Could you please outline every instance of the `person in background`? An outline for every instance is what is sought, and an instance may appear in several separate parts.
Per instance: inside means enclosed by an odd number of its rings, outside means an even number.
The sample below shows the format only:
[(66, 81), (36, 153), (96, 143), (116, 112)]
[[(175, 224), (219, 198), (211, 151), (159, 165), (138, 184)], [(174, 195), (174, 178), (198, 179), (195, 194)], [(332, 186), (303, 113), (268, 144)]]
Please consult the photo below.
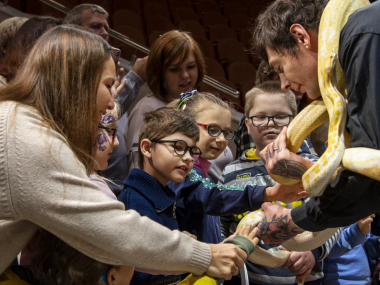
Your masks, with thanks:
[(52, 17), (42, 16), (27, 19), (17, 32), (9, 44), (9, 48), (8, 51), (4, 57), (2, 67), (0, 71), (0, 75), (5, 79), (6, 83), (11, 82), (15, 77), (17, 73), (20, 69), (24, 61), (28, 55), (33, 46), (43, 33), (56, 26), (64, 24), (65, 22), (59, 19)]
[(2, 60), (7, 53), (9, 49), (9, 45), (14, 36), (19, 29), (28, 18), (22, 17), (14, 17), (3, 20), (0, 24), (0, 70), (1, 68)]
[[(121, 83), (126, 85), (120, 89), (117, 100), (121, 110), (118, 122), (118, 129), (117, 136), (120, 146), (113, 151), (108, 162), (108, 167), (103, 170), (98, 173), (110, 181), (109, 186), (117, 196), (123, 188), (123, 182), (128, 173), (127, 164), (127, 155), (125, 142), (123, 136), (124, 130), (127, 126), (128, 118), (127, 109), (133, 104), (139, 93), (141, 86), (145, 83), (146, 77), (146, 65), (148, 57), (137, 58), (132, 69), (123, 77), (123, 68), (119, 69), (119, 77), (122, 78)], [(65, 18), (66, 23), (78, 25), (93, 33), (102, 37), (107, 41), (110, 39), (108, 34), (109, 26), (107, 21), (109, 14), (101, 7), (94, 4), (81, 4), (71, 9)]]
[(165, 106), (172, 100), (179, 98), (180, 94), (184, 92), (189, 92), (199, 87), (203, 79), (205, 72), (205, 66), (203, 56), (198, 44), (188, 33), (174, 30), (164, 34), (153, 43), (147, 63), (147, 83), (151, 92), (137, 103), (131, 111), (127, 125), (124, 131), (124, 138), (127, 151), (128, 165), (128, 169), (127, 174), (133, 168), (138, 168), (138, 138), (142, 122), (143, 115), (148, 112), (152, 111)]

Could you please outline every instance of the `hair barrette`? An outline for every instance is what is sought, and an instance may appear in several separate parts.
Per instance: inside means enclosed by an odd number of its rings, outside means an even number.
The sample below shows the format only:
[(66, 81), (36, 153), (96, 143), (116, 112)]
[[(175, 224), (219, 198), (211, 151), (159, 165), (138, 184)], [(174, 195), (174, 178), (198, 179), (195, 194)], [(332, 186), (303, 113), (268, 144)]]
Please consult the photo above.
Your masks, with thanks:
[[(198, 90), (194, 89), (196, 90), (190, 91), (192, 92), (187, 92), (181, 93), (180, 98), (180, 102), (177, 108), (178, 109), (180, 109), (181, 106), (190, 96), (195, 95), (199, 93)], [(186, 107), (186, 106), (185, 104), (182, 109), (183, 111)]]

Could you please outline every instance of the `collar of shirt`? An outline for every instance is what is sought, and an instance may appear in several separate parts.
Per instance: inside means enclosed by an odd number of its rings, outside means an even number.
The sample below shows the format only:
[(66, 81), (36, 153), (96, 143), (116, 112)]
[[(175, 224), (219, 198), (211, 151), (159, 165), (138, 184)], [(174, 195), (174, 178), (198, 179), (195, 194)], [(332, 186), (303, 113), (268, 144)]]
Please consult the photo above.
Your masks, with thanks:
[(173, 192), (166, 186), (165, 187), (155, 178), (144, 171), (136, 168), (133, 168), (130, 172), (127, 178), (124, 182), (125, 186), (133, 188), (134, 190), (138, 192), (151, 202), (157, 210), (162, 210), (166, 208), (175, 202), (175, 197)]
[(208, 169), (210, 168), (211, 164), (208, 160), (206, 160), (201, 157), (194, 163), (194, 167), (195, 166), (201, 170), (204, 175), (208, 178), (209, 178), (208, 174), (207, 173)]

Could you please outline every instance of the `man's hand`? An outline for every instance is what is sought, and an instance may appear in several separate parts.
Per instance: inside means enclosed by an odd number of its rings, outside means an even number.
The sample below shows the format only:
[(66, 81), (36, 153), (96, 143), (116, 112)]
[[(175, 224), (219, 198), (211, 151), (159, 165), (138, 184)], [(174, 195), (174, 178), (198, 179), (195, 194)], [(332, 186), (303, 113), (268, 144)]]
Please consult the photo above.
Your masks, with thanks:
[(312, 252), (310, 251), (306, 251), (308, 252), (291, 252), (291, 253), (287, 261), (283, 266), (284, 267), (288, 267), (291, 272), (295, 275), (296, 275), (296, 279), (305, 279), (311, 272), (316, 262), (315, 258)]
[(373, 214), (369, 216), (360, 220), (357, 222), (357, 226), (360, 232), (363, 236), (367, 235), (371, 230), (371, 222), (374, 220), (372, 219), (376, 216)]
[(148, 56), (143, 57), (145, 58), (137, 58), (133, 66), (132, 71), (134, 71), (139, 77), (145, 81), (146, 81), (146, 68), (148, 57)]
[(120, 62), (118, 62), (116, 68), (116, 69), (120, 71), (118, 71), (118, 75), (116, 79), (113, 87), (114, 87), (116, 92), (112, 95), (114, 95), (114, 99), (116, 99), (118, 95), (119, 95), (121, 91), (124, 87), (126, 83), (127, 79), (122, 80), (124, 72), (124, 69), (122, 68), (119, 69), (120, 65)]
[(289, 151), (286, 147), (286, 134), (288, 128), (284, 127), (279, 136), (273, 142), (269, 144), (259, 153), (260, 157), (264, 159), (265, 163), (265, 167), (270, 175), (276, 175), (285, 177), (290, 178), (301, 181), (302, 179), (302, 175), (314, 164), (309, 160), (304, 158)]
[(309, 195), (308, 194), (305, 190), (304, 192), (303, 186), (301, 182), (299, 182), (299, 183), (291, 185), (282, 185), (278, 183), (275, 186), (271, 187), (267, 187), (264, 191), (264, 202), (280, 201), (286, 203), (290, 203), (298, 200)]
[(278, 246), (287, 240), (292, 238), (296, 235), (303, 232), (304, 230), (298, 227), (293, 221), (290, 213), (292, 209), (287, 209), (278, 204), (270, 203), (264, 203), (261, 207), (264, 212), (264, 217), (257, 227), (258, 229), (256, 236), (261, 239), (265, 243), (270, 244), (273, 246)]
[(242, 268), (246, 259), (247, 259), (247, 254), (243, 250), (238, 248), (232, 244), (209, 244), (212, 252), (211, 264), (210, 265), (206, 272), (209, 275), (227, 280), (229, 280), (235, 275), (239, 274), (239, 268)]

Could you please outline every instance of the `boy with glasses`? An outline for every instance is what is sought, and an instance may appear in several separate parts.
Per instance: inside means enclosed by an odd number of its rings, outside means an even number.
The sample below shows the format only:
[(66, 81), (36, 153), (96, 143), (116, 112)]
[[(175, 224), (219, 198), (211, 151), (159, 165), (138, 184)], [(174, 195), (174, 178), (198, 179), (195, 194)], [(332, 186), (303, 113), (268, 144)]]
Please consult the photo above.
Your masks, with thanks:
[[(176, 207), (176, 202), (174, 194), (167, 186), (168, 181), (180, 182), (186, 177), (193, 167), (194, 163), (199, 157), (201, 153), (200, 149), (194, 145), (199, 139), (199, 129), (193, 118), (182, 111), (164, 107), (145, 114), (139, 137), (139, 168), (133, 168), (124, 182), (124, 188), (118, 198), (118, 200), (124, 203), (126, 210), (133, 209), (140, 213), (142, 216), (146, 216), (172, 230), (178, 230), (178, 225), (175, 211)], [(130, 284), (175, 284), (180, 281), (181, 275), (152, 275), (135, 271)]]
[[(297, 107), (294, 94), (290, 90), (282, 92), (280, 82), (268, 81), (257, 86), (247, 93), (245, 110), (246, 114), (245, 125), (257, 148), (252, 148), (243, 152), (239, 159), (229, 164), (224, 170), (220, 182), (227, 186), (244, 187), (249, 184), (254, 183), (260, 186), (273, 186), (277, 184), (267, 173), (263, 159), (259, 158), (259, 153), (268, 144), (275, 140), (280, 133), (284, 126), (288, 126), (297, 113)], [(307, 277), (306, 284), (320, 284), (323, 276), (322, 271), (322, 264), (321, 260), (327, 255), (331, 247), (336, 241), (335, 236), (324, 245), (312, 251), (304, 252), (292, 252), (286, 264), (286, 268), (278, 268), (274, 269), (258, 265), (248, 262), (247, 267), (251, 281), (262, 284), (292, 284), (296, 283), (296, 279), (303, 279)], [(247, 213), (221, 218), (223, 236), (227, 237), (235, 231), (237, 225), (240, 221)], [(311, 154), (308, 146), (304, 141), (297, 154), (314, 162), (319, 158)], [(308, 198), (302, 198), (295, 202), (286, 204), (281, 202), (276, 202), (288, 208), (293, 208), (305, 202)], [(272, 248), (272, 246), (259, 243), (259, 246), (267, 250)], [(308, 275), (313, 271), (313, 275)]]

